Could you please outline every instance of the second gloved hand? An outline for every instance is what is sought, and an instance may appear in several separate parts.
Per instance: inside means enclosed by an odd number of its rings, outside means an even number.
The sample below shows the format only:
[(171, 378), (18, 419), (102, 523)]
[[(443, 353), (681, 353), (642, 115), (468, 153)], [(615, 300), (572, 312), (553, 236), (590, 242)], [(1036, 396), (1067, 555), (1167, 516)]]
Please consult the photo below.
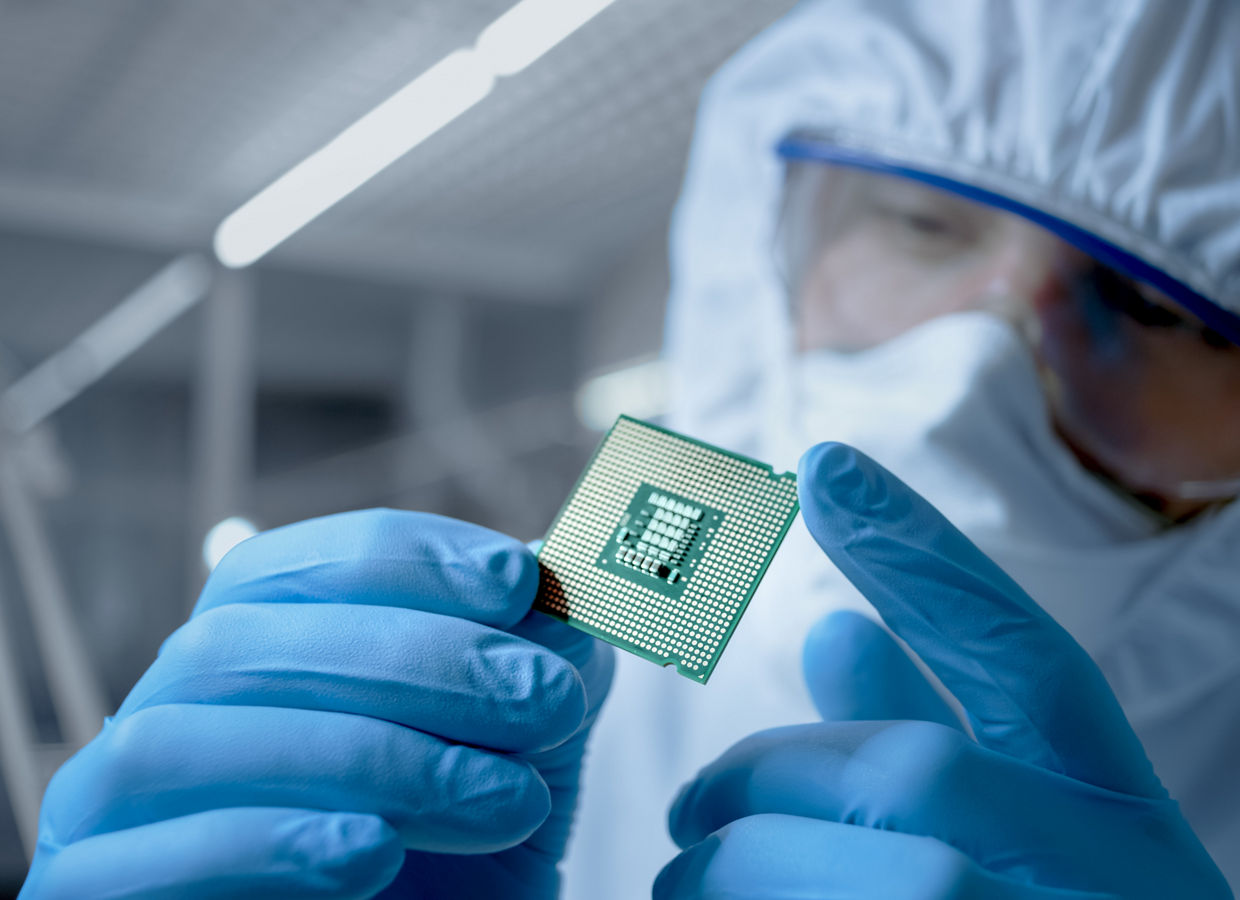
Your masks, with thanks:
[(551, 899), (558, 891), (556, 865), (566, 842), (586, 734), (611, 681), (611, 649), (530, 609), (538, 584), (537, 562), (526, 547), (495, 532), (433, 515), (378, 510), (325, 517), (262, 534), (236, 547), (214, 571), (190, 620), (164, 643), (159, 656), (100, 735), (56, 773), (43, 803), (38, 850), (21, 898), (368, 897), (492, 896)]
[[(990, 560), (900, 480), (849, 447), (828, 444), (815, 447), (801, 460), (800, 487), (806, 524), (833, 561), (962, 703), (977, 740), (972, 740), (898, 647), (874, 624), (850, 617), (834, 618), (813, 632), (806, 659), (810, 689), (826, 718), (840, 720), (763, 731), (735, 745), (684, 789), (670, 812), (670, 833), (685, 851), (664, 869), (654, 887), (655, 900), (809, 897), (906, 900), (993, 898), (997, 900), (1165, 900), (1172, 897), (1217, 900), (1232, 897), (1225, 881), (1163, 788), (1102, 675), (1082, 648)], [(847, 669), (853, 663), (872, 667), (851, 677)]]

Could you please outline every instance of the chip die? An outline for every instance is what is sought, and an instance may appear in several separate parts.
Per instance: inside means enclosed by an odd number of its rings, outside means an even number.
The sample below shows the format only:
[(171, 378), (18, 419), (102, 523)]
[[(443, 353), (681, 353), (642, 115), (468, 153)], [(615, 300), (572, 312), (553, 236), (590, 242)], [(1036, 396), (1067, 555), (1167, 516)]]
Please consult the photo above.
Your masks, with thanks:
[(534, 608), (659, 665), (674, 665), (683, 676), (705, 684), (799, 508), (794, 473), (775, 474), (770, 466), (623, 415), (603, 439), (551, 527), (539, 552), (540, 586)]

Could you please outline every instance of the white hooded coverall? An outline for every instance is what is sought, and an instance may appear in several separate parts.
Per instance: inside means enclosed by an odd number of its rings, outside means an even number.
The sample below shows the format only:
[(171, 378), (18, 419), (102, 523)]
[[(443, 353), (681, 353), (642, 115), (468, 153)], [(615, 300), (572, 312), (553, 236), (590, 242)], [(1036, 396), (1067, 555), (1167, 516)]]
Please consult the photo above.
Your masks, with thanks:
[[(791, 319), (773, 248), (786, 167), (775, 149), (788, 136), (808, 134), (826, 157), (847, 164), (930, 176), (1034, 210), (1098, 243), (1089, 250), (1154, 281), (1210, 325), (1219, 308), (1240, 314), (1240, 2), (1216, 0), (826, 0), (804, 4), (738, 53), (707, 86), (671, 240), (672, 285), (665, 350), (674, 376), (673, 428), (786, 467), (795, 464), (796, 416), (841, 423), (835, 431), (802, 436), (856, 442), (924, 494), (1072, 632), (1103, 669), (1162, 779), (1234, 888), (1240, 890), (1240, 503), (1172, 529), (1085, 474), (1052, 434), (1030, 366), (980, 323), (932, 323), (843, 369), (839, 404), (858, 394), (872, 421), (798, 405)], [(568, 858), (565, 896), (597, 899), (647, 897), (655, 874), (677, 852), (666, 833), (665, 812), (679, 786), (735, 741), (757, 729), (817, 719), (800, 674), (800, 648), (809, 624), (830, 610), (863, 603), (822, 557), (798, 522), (706, 688), (624, 654), (586, 759), (582, 797)], [(930, 388), (915, 369), (929, 347)]]

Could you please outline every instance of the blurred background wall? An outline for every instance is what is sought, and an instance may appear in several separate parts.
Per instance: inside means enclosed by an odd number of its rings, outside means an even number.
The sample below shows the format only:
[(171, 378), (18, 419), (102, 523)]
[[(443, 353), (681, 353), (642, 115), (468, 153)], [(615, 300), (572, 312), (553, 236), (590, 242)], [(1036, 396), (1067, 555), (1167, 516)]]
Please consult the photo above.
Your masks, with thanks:
[(0, 0), (0, 413), (0, 670), (0, 894), (14, 894), (24, 873), (32, 810), (51, 771), (118, 703), (189, 609), (208, 571), (203, 541), (214, 524), (235, 515), (264, 528), (343, 509), (387, 504), (463, 517), (530, 539), (546, 528), (609, 417), (621, 408), (656, 415), (659, 405), (658, 353), (666, 288), (665, 233), (687, 150), (697, 95), (710, 72), (738, 46), (793, 5), (792, 0), (617, 0), (527, 69), (497, 82), (491, 93), (253, 266), (226, 270), (212, 258), (212, 237), (223, 218), (443, 56), (472, 43), (514, 0)]

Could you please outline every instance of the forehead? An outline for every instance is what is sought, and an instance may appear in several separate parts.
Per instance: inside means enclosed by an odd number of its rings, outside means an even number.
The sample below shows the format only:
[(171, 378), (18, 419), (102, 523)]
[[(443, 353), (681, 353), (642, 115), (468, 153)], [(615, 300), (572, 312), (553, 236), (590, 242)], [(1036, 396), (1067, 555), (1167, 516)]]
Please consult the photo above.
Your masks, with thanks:
[(1094, 266), (1107, 270), (1137, 289), (1147, 301), (1165, 307), (1198, 324), (1206, 324), (1193, 310), (1153, 284), (1113, 265), (1106, 253), (1089, 252), (1093, 247), (1074, 241), (1038, 217), (1031, 217), (1016, 210), (988, 202), (988, 196), (978, 192), (967, 193), (897, 173), (818, 161), (792, 159), (787, 162), (783, 230), (806, 232), (784, 236), (794, 241), (812, 243), (826, 233), (841, 234), (841, 227), (864, 222), (869, 213), (882, 213), (909, 217), (924, 225), (939, 225), (952, 230), (957, 238), (997, 247), (1018, 240), (1030, 248), (1053, 246), (1059, 259), (1075, 268)]
[(1000, 216), (1007, 215), (1001, 210), (938, 187), (893, 174), (869, 171), (857, 168), (805, 161), (791, 161), (787, 167), (787, 187), (789, 191), (811, 191), (817, 202), (832, 202), (841, 198), (852, 200), (881, 199), (897, 199), (916, 200), (949, 211), (973, 215)]

